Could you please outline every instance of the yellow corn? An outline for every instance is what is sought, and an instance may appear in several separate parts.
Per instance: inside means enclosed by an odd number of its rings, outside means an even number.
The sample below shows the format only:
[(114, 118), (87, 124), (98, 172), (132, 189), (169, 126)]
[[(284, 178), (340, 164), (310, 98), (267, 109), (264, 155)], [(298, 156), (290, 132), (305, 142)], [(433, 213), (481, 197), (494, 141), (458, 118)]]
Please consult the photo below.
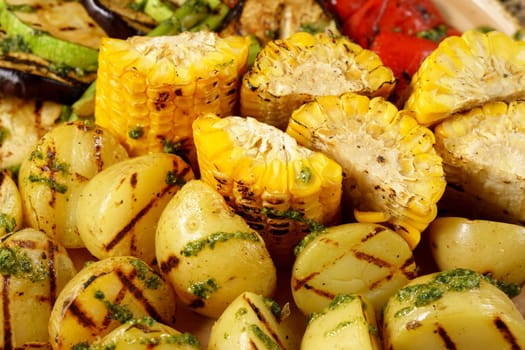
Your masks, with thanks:
[(341, 96), (330, 96), (320, 97), (296, 110), (292, 115), (286, 132), (292, 136), (302, 145), (325, 154), (339, 163), (343, 169), (343, 204), (358, 221), (382, 223), (396, 231), (414, 248), (420, 240), (420, 234), (437, 215), (437, 202), (441, 197), (446, 185), (442, 163), (434, 148), (434, 134), (427, 128), (419, 125), (411, 113), (406, 111), (400, 111), (391, 103), (380, 97), (371, 98), (353, 93), (348, 93)]
[(333, 37), (321, 32), (314, 35), (304, 32), (292, 34), (287, 40), (275, 40), (268, 43), (258, 55), (253, 65), (243, 78), (241, 89), (240, 111), (241, 115), (253, 117), (284, 130), (293, 111), (305, 102), (313, 100), (316, 96), (337, 95), (350, 91), (372, 96), (388, 96), (392, 91), (395, 81), (392, 71), (382, 63), (381, 59), (373, 52), (362, 48), (345, 37)]
[(465, 111), (491, 101), (508, 101), (525, 98), (525, 86), (523, 82), (525, 74), (525, 42), (515, 40), (503, 33), (496, 31), (485, 33), (474, 30), (465, 32), (462, 36), (453, 36), (446, 39), (426, 58), (412, 80), (410, 88), (411, 92), (405, 104), (405, 108), (416, 112), (416, 117), (421, 124), (428, 125), (435, 124), (456, 112)]
[(512, 103), (496, 102), (488, 103), (483, 106), (451, 117), (436, 126), (435, 131), (437, 152), (442, 156), (447, 181), (450, 185), (440, 206), (450, 214), (478, 218), (485, 218), (523, 224), (525, 219), (525, 102), (517, 101)]
[(250, 40), (246, 37), (232, 36), (223, 38), (212, 32), (185, 33), (174, 36), (148, 37), (138, 36), (124, 40), (112, 38), (104, 38), (101, 43), (96, 88), (95, 119), (97, 123), (115, 133), (133, 156), (139, 155), (153, 151), (173, 151), (195, 165), (191, 126), (194, 119), (201, 113), (212, 112), (222, 116), (231, 115), (237, 106), (240, 77), (245, 71)]
[(287, 265), (293, 260), (293, 248), (308, 232), (319, 227), (338, 223), (340, 219), (342, 172), (340, 165), (319, 152), (315, 152), (298, 145), (294, 139), (281, 130), (251, 118), (235, 117), (220, 118), (212, 114), (198, 117), (193, 125), (195, 143), (202, 180), (212, 185), (247, 222), (262, 235), (273, 258), (277, 265)]

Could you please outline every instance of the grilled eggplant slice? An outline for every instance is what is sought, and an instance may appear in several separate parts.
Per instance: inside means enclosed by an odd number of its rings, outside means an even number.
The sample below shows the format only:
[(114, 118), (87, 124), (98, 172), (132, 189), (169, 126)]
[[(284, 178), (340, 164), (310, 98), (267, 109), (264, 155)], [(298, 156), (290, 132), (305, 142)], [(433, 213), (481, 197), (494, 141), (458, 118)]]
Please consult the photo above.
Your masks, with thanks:
[(65, 248), (42, 232), (34, 229), (27, 228), (2, 237), (0, 245), (0, 283), (2, 290), (0, 298), (2, 305), (2, 313), (0, 317), (0, 348), (7, 349), (44, 348), (48, 343), (48, 333), (47, 324), (54, 304), (60, 292), (76, 273), (76, 269)]

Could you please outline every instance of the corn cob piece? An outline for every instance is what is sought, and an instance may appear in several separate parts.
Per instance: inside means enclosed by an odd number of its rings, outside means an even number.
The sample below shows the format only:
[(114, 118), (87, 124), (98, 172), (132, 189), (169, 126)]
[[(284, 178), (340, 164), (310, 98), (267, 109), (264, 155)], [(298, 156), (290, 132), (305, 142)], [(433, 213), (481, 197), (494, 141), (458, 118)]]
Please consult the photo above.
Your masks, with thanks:
[(463, 33), (462, 37), (454, 36), (444, 39), (436, 50), (427, 57), (412, 79), (409, 95), (404, 107), (416, 112), (416, 117), (421, 124), (432, 125), (446, 118), (454, 113), (471, 109), (490, 101), (510, 101), (525, 98), (525, 86), (523, 82), (525, 75), (525, 42), (516, 40), (498, 31), (484, 33), (474, 30)]
[(284, 130), (293, 111), (305, 102), (313, 100), (316, 96), (337, 95), (350, 91), (372, 96), (389, 96), (394, 86), (395, 79), (391, 70), (382, 64), (381, 59), (373, 52), (362, 48), (345, 37), (333, 37), (323, 33), (313, 35), (305, 32), (298, 32), (284, 40), (275, 40), (268, 43), (258, 55), (253, 65), (244, 77), (241, 88), (240, 115), (253, 117)]
[[(441, 203), (451, 215), (459, 214), (467, 216), (487, 218), (515, 223), (525, 223), (525, 101), (516, 101), (508, 104), (503, 102), (492, 102), (466, 112), (454, 115), (436, 126), (435, 131), (437, 152), (441, 155), (446, 176), (451, 191), (455, 190), (462, 196), (454, 197), (458, 200), (453, 203), (448, 200)], [(468, 213), (464, 213), (465, 202), (470, 200), (473, 205), (468, 206)], [(449, 198), (447, 189), (444, 199)]]
[(202, 180), (215, 187), (233, 209), (245, 219), (250, 226), (259, 232), (266, 242), (269, 251), (276, 264), (283, 266), (293, 262), (293, 248), (308, 232), (323, 225), (337, 224), (340, 218), (342, 170), (338, 164), (321, 153), (312, 151), (298, 145), (295, 140), (281, 130), (251, 118), (233, 117), (220, 118), (212, 114), (199, 117), (193, 124), (194, 138)]
[(320, 97), (296, 110), (292, 115), (286, 132), (296, 138), (299, 144), (324, 153), (339, 163), (343, 169), (343, 204), (350, 212), (353, 210), (356, 221), (381, 223), (391, 228), (398, 233), (414, 248), (420, 240), (420, 234), (437, 215), (437, 203), (442, 195), (446, 185), (442, 163), (434, 148), (434, 135), (429, 129), (418, 124), (411, 113), (407, 111), (400, 111), (391, 103), (380, 97), (372, 98), (352, 93), (348, 93), (338, 97), (332, 96)]
[(167, 151), (176, 153), (195, 166), (195, 158), (192, 138), (191, 123), (201, 113), (212, 112), (224, 117), (233, 113), (237, 105), (240, 77), (246, 69), (246, 63), (250, 41), (247, 37), (233, 36), (222, 38), (212, 32), (201, 32), (193, 33), (185, 32), (175, 36), (147, 37), (137, 36), (124, 40), (112, 38), (106, 38), (101, 42), (95, 102), (95, 121), (116, 134), (132, 156), (139, 155), (154, 151)]

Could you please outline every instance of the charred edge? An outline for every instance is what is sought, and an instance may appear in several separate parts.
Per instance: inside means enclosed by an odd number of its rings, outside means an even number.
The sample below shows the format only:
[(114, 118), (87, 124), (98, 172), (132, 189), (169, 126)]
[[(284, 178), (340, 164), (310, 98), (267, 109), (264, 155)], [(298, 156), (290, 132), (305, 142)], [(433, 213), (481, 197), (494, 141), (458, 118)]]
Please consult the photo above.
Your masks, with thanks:
[(455, 344), (446, 331), (440, 324), (436, 324), (436, 332), (442, 340), (444, 345), (446, 349), (451, 350), (456, 350), (457, 348)]
[(129, 291), (135, 298), (139, 302), (143, 305), (149, 316), (150, 316), (154, 319), (159, 320), (168, 324), (170, 323), (170, 320), (165, 320), (162, 315), (160, 315), (154, 307), (143, 294), (141, 289), (136, 286), (131, 279), (126, 276), (122, 270), (116, 270), (115, 272), (121, 282)]
[(0, 186), (2, 185), (5, 179), (5, 175), (6, 176), (4, 172), (0, 172)]
[(10, 277), (8, 276), (3, 276), (2, 300), (3, 318), (4, 322), (3, 326), (4, 332), (4, 337), (3, 341), (4, 345), (4, 350), (13, 350), (12, 340), (12, 336), (11, 321), (9, 305), (10, 303), (9, 297), (9, 293)]
[(96, 162), (98, 172), (100, 172), (104, 167), (104, 162), (102, 158), (102, 154), (103, 142), (102, 138), (103, 136), (103, 132), (101, 129), (97, 128), (93, 131), (95, 132), (95, 136), (93, 137), (94, 145), (94, 152), (95, 164)]
[(331, 293), (328, 292), (324, 290), (318, 289), (308, 284), (306, 280), (300, 280), (302, 281), (296, 280), (295, 279), (292, 281), (293, 289), (296, 290), (296, 291), (303, 287), (319, 296), (326, 298), (331, 301), (335, 296), (335, 294)]
[(51, 306), (55, 303), (57, 295), (57, 285), (56, 276), (57, 272), (55, 266), (55, 262), (56, 256), (55, 252), (59, 249), (52, 241), (48, 241), (47, 251), (48, 265), (47, 263), (49, 275), (48, 280), (49, 278), (49, 289), (50, 293), (49, 295)]
[(374, 256), (357, 250), (353, 250), (353, 253), (356, 258), (360, 260), (363, 260), (369, 263), (377, 266), (383, 268), (387, 268), (391, 267), (391, 264), (385, 261)]
[(161, 262), (160, 267), (161, 272), (165, 274), (169, 273), (171, 270), (177, 267), (180, 261), (180, 260), (177, 256), (173, 255), (172, 255), (165, 261)]
[(259, 320), (273, 340), (278, 344), (281, 349), (285, 349), (287, 347), (282, 342), (278, 335), (272, 328), (270, 324), (270, 321), (266, 319), (260, 309), (253, 303), (251, 301), (248, 297), (244, 297), (244, 298), (246, 302), (250, 307), (256, 315)]
[(521, 348), (517, 341), (517, 340), (511, 331), (506, 324), (501, 318), (497, 317), (494, 319), (494, 323), (499, 332), (501, 333), (504, 339), (508, 342), (511, 347), (512, 350), (520, 350)]
[(145, 216), (149, 210), (153, 207), (156, 201), (163, 197), (164, 194), (170, 190), (171, 186), (167, 186), (160, 191), (160, 193), (156, 196), (141, 210), (137, 214), (122, 230), (118, 232), (110, 242), (105, 247), (106, 251), (110, 251), (112, 249), (126, 236), (129, 231), (133, 229), (133, 228), (141, 218)]
[(366, 242), (376, 236), (382, 232), (386, 230), (386, 228), (384, 227), (377, 226), (364, 237), (361, 240), (362, 243)]
[(94, 320), (85, 312), (80, 308), (78, 306), (74, 300), (69, 306), (69, 311), (77, 320), (84, 328), (96, 328), (97, 326)]
[(401, 270), (402, 272), (409, 280), (414, 278), (417, 277), (417, 273), (415, 269), (410, 267), (412, 267), (415, 265), (415, 260), (412, 254), (401, 266)]
[(306, 286), (308, 282), (318, 275), (319, 275), (319, 272), (315, 272), (311, 274), (302, 279), (293, 278), (293, 284), (292, 282), (293, 289), (297, 291), (298, 290)]
[(133, 173), (130, 178), (130, 184), (133, 189), (137, 189), (136, 188), (138, 181), (138, 175), (137, 173)]

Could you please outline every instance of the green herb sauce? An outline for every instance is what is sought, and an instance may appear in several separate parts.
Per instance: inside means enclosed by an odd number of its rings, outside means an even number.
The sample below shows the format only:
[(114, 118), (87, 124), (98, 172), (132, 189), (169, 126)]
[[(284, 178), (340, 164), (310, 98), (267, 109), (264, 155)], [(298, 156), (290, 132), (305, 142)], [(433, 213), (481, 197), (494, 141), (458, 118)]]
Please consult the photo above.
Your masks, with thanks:
[(250, 330), (257, 338), (263, 342), (266, 349), (273, 350), (282, 350), (280, 346), (267, 334), (259, 327), (255, 324), (251, 324), (250, 326)]
[(274, 316), (275, 317), (278, 319), (280, 319), (282, 312), (282, 310), (279, 304), (271, 298), (265, 297), (263, 300), (265, 305), (266, 305)]
[(23, 39), (20, 35), (15, 35), (15, 36), (3, 38), (0, 42), (0, 49), (3, 55), (5, 55), (11, 52), (17, 52), (30, 53), (31, 49), (27, 43)]
[(114, 303), (106, 299), (104, 293), (98, 289), (94, 294), (95, 298), (102, 301), (107, 309), (111, 318), (123, 324), (133, 319), (134, 317), (133, 313), (129, 310), (127, 306)]
[(10, 135), (10, 131), (6, 128), (4, 127), (0, 127), (0, 146), (2, 146), (5, 141), (9, 136)]
[(182, 177), (178, 176), (178, 175), (176, 172), (172, 171), (168, 171), (166, 175), (165, 182), (169, 185), (171, 186), (176, 185), (182, 187), (186, 182), (186, 180)]
[(130, 128), (130, 130), (128, 132), (128, 136), (132, 139), (140, 139), (144, 134), (144, 130), (142, 126), (135, 126), (137, 127)]
[(161, 283), (161, 277), (155, 273), (147, 264), (142, 261), (138, 259), (131, 259), (130, 262), (132, 266), (136, 269), (138, 279), (144, 282), (146, 288), (151, 289), (158, 289)]
[(205, 281), (202, 281), (191, 284), (188, 288), (188, 292), (189, 292), (197, 297), (201, 299), (207, 299), (215, 292), (219, 289), (219, 287), (215, 279), (211, 278)]
[(255, 233), (251, 232), (235, 231), (237, 232), (217, 232), (213, 233), (206, 237), (201, 239), (189, 242), (181, 249), (181, 254), (187, 257), (195, 256), (199, 253), (206, 248), (214, 249), (217, 243), (225, 242), (232, 239), (247, 240), (255, 242), (261, 241)]
[(16, 219), (4, 213), (0, 213), (0, 227), (4, 227), (5, 233), (10, 233), (14, 231), (16, 227)]
[(313, 175), (311, 169), (307, 167), (303, 167), (298, 175), (298, 177), (299, 181), (305, 184), (308, 184), (311, 180)]
[(43, 263), (38, 264), (35, 266), (33, 262), (26, 252), (21, 251), (18, 247), (13, 248), (4, 246), (0, 248), (0, 273), (5, 276), (13, 276), (30, 280), (32, 282), (39, 282), (49, 278), (49, 273)]

